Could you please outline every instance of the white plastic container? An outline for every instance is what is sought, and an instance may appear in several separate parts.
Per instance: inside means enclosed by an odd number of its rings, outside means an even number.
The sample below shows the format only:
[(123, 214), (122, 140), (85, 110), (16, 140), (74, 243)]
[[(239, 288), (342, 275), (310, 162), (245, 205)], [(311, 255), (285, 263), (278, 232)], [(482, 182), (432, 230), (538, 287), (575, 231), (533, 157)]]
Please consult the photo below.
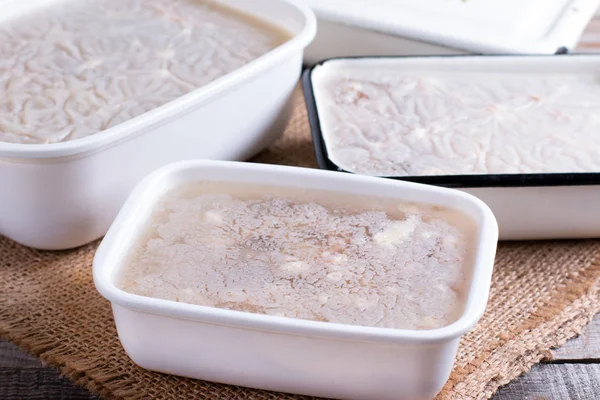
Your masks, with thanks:
[[(239, 69), (203, 87), (147, 113), (98, 134), (68, 142), (39, 145), (0, 143), (0, 234), (28, 246), (41, 249), (64, 249), (82, 245), (103, 236), (132, 187), (142, 178), (155, 169), (172, 162), (195, 158), (241, 160), (249, 158), (267, 146), (283, 132), (291, 110), (291, 98), (301, 72), (303, 51), (313, 38), (316, 30), (315, 18), (310, 9), (294, 0), (219, 0), (219, 2), (280, 26), (294, 34), (293, 38), (279, 47)], [(0, 15), (21, 12), (25, 4), (38, 7), (40, 1), (0, 1)]]
[[(188, 161), (162, 168), (143, 181), (131, 194), (97, 251), (93, 265), (94, 281), (99, 292), (111, 301), (118, 333), (123, 347), (134, 362), (146, 369), (211, 381), (270, 390), (346, 399), (430, 399), (443, 387), (451, 371), (460, 337), (475, 325), (486, 307), (497, 241), (497, 227), (493, 214), (481, 201), (458, 191), (424, 185), (310, 169), (244, 163), (209, 161)], [(116, 275), (149, 216), (158, 196), (176, 185), (198, 181), (240, 182), (307, 189), (332, 190), (350, 195), (368, 194), (408, 201), (437, 204), (459, 210), (473, 218), (478, 227), (474, 264), (465, 312), (457, 321), (441, 329), (420, 331), (373, 328), (284, 318), (192, 305), (129, 294), (118, 289), (114, 283)]]
[[(600, 237), (600, 170), (587, 173), (561, 173), (431, 176), (387, 177), (397, 179), (458, 189), (474, 195), (482, 200), (492, 209), (500, 227), (500, 239), (507, 240), (594, 238)], [(319, 87), (320, 80), (348, 67), (363, 67), (372, 69), (393, 67), (395, 71), (412, 70), (476, 73), (481, 71), (490, 72), (538, 73), (599, 74), (600, 57), (596, 55), (562, 55), (558, 56), (474, 56), (354, 58), (325, 61), (304, 74), (304, 88), (318, 164), (323, 169), (345, 171), (329, 159), (327, 147), (322, 135), (318, 104), (314, 89)]]
[(335, 57), (381, 55), (429, 55), (438, 54), (481, 53), (551, 54), (573, 48), (600, 3), (598, 0), (558, 0), (549, 2), (545, 0), (468, 0), (305, 0), (317, 14), (319, 30), (316, 38), (306, 51), (305, 62), (311, 65), (324, 59)]

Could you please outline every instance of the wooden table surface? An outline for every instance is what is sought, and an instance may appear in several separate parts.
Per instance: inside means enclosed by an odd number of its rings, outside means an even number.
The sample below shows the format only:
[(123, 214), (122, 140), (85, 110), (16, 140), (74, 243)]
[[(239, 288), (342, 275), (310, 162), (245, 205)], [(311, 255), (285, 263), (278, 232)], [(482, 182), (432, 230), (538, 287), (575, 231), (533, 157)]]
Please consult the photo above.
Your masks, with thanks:
[[(555, 361), (537, 365), (531, 371), (499, 390), (492, 400), (587, 400), (600, 399), (600, 314), (594, 320), (579, 338), (573, 339), (561, 348), (554, 351)], [(0, 340), (0, 400), (98, 400), (96, 397), (60, 376), (57, 370), (44, 366), (39, 360), (24, 353), (12, 344)], [(578, 52), (600, 52), (600, 13), (591, 23), (583, 37)]]

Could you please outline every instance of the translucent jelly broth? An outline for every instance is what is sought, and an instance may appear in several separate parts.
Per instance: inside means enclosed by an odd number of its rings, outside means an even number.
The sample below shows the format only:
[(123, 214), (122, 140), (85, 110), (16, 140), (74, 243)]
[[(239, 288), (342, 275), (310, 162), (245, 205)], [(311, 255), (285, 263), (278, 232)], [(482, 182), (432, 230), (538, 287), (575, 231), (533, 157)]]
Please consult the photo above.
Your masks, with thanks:
[(375, 197), (349, 195), (337, 192), (290, 189), (258, 185), (199, 182), (179, 187), (169, 192), (158, 201), (142, 234), (137, 240), (117, 280), (119, 288), (134, 294), (199, 305), (277, 316), (364, 326), (413, 329), (434, 329), (450, 324), (460, 316), (463, 310), (471, 272), (476, 226), (470, 218), (456, 211), (442, 207), (422, 205)]
[(268, 52), (289, 39), (289, 34), (253, 17), (222, 6), (213, 1), (195, 0), (61, 0), (37, 7), (32, 11), (0, 23), (0, 141), (30, 144), (54, 143), (72, 140), (92, 135), (150, 111), (207, 84), (243, 66)]
[(339, 167), (355, 173), (377, 176), (426, 176), (455, 175), (596, 172), (600, 170), (600, 75), (584, 72), (580, 74), (554, 73), (468, 72), (401, 70), (374, 67), (370, 69), (350, 68), (331, 71), (320, 79), (314, 87), (322, 130), (329, 158)]

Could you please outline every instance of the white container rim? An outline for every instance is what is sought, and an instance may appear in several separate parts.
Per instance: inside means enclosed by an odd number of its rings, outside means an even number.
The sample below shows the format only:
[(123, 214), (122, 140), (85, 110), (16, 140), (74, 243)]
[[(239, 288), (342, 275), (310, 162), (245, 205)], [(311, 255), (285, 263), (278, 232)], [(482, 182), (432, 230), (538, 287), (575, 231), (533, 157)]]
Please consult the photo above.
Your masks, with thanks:
[(232, 72), (150, 111), (100, 132), (70, 141), (48, 144), (23, 144), (4, 142), (0, 142), (0, 157), (10, 159), (36, 159), (59, 158), (78, 155), (79, 156), (132, 139), (145, 131), (149, 127), (177, 117), (192, 108), (198, 107), (211, 100), (216, 96), (221, 96), (241, 82), (259, 74), (301, 48), (305, 48), (314, 38), (316, 34), (316, 18), (311, 9), (300, 0), (273, 0), (281, 3), (285, 3), (297, 9), (303, 16), (305, 21), (304, 28), (283, 44)]
[[(494, 215), (485, 203), (471, 195), (458, 191), (433, 186), (313, 169), (223, 161), (195, 160), (175, 163), (157, 170), (141, 182), (132, 192), (98, 249), (93, 262), (93, 275), (97, 290), (112, 303), (131, 309), (150, 314), (246, 329), (306, 336), (327, 337), (344, 340), (390, 343), (417, 343), (422, 344), (443, 342), (460, 337), (474, 327), (485, 311), (488, 297), (498, 236), (498, 228)], [(395, 187), (408, 191), (427, 193), (435, 204), (435, 197), (451, 198), (463, 204), (470, 203), (479, 215), (477, 246), (467, 303), (461, 317), (450, 325), (435, 330), (415, 330), (380, 328), (296, 319), (250, 313), (189, 304), (131, 294), (117, 288), (113, 282), (117, 271), (138, 228), (160, 192), (164, 191), (164, 183), (171, 176), (203, 168), (226, 169), (234, 171), (250, 171), (267, 174), (274, 171), (295, 176), (328, 178), (341, 182), (350, 182), (357, 185), (363, 184)], [(290, 183), (281, 185), (295, 186), (291, 178)]]

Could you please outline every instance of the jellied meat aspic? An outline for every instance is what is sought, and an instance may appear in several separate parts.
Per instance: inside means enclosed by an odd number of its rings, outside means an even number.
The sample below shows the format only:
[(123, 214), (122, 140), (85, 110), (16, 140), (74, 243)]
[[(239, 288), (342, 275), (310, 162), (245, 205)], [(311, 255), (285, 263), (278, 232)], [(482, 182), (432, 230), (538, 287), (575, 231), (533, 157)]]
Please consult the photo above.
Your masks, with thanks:
[(473, 259), (474, 223), (460, 212), (445, 208), (371, 197), (347, 196), (333, 192), (285, 190), (259, 185), (225, 184), (200, 182), (177, 188), (159, 200), (141, 237), (137, 239), (120, 273), (118, 286), (124, 290), (139, 295), (186, 303), (282, 317), (385, 328), (432, 329), (445, 326), (455, 321), (463, 312)]
[(596, 172), (600, 170), (600, 75), (578, 74), (469, 72), (401, 70), (374, 67), (361, 69), (341, 68), (323, 76), (314, 85), (322, 131), (329, 158), (342, 169), (356, 173), (378, 176), (405, 176)]
[(100, 132), (167, 103), (243, 66), (273, 49), (288, 39), (287, 34), (254, 18), (220, 6), (214, 1), (192, 0), (60, 0), (35, 5), (32, 10), (0, 22), (0, 141), (18, 143), (44, 144), (73, 140)]

